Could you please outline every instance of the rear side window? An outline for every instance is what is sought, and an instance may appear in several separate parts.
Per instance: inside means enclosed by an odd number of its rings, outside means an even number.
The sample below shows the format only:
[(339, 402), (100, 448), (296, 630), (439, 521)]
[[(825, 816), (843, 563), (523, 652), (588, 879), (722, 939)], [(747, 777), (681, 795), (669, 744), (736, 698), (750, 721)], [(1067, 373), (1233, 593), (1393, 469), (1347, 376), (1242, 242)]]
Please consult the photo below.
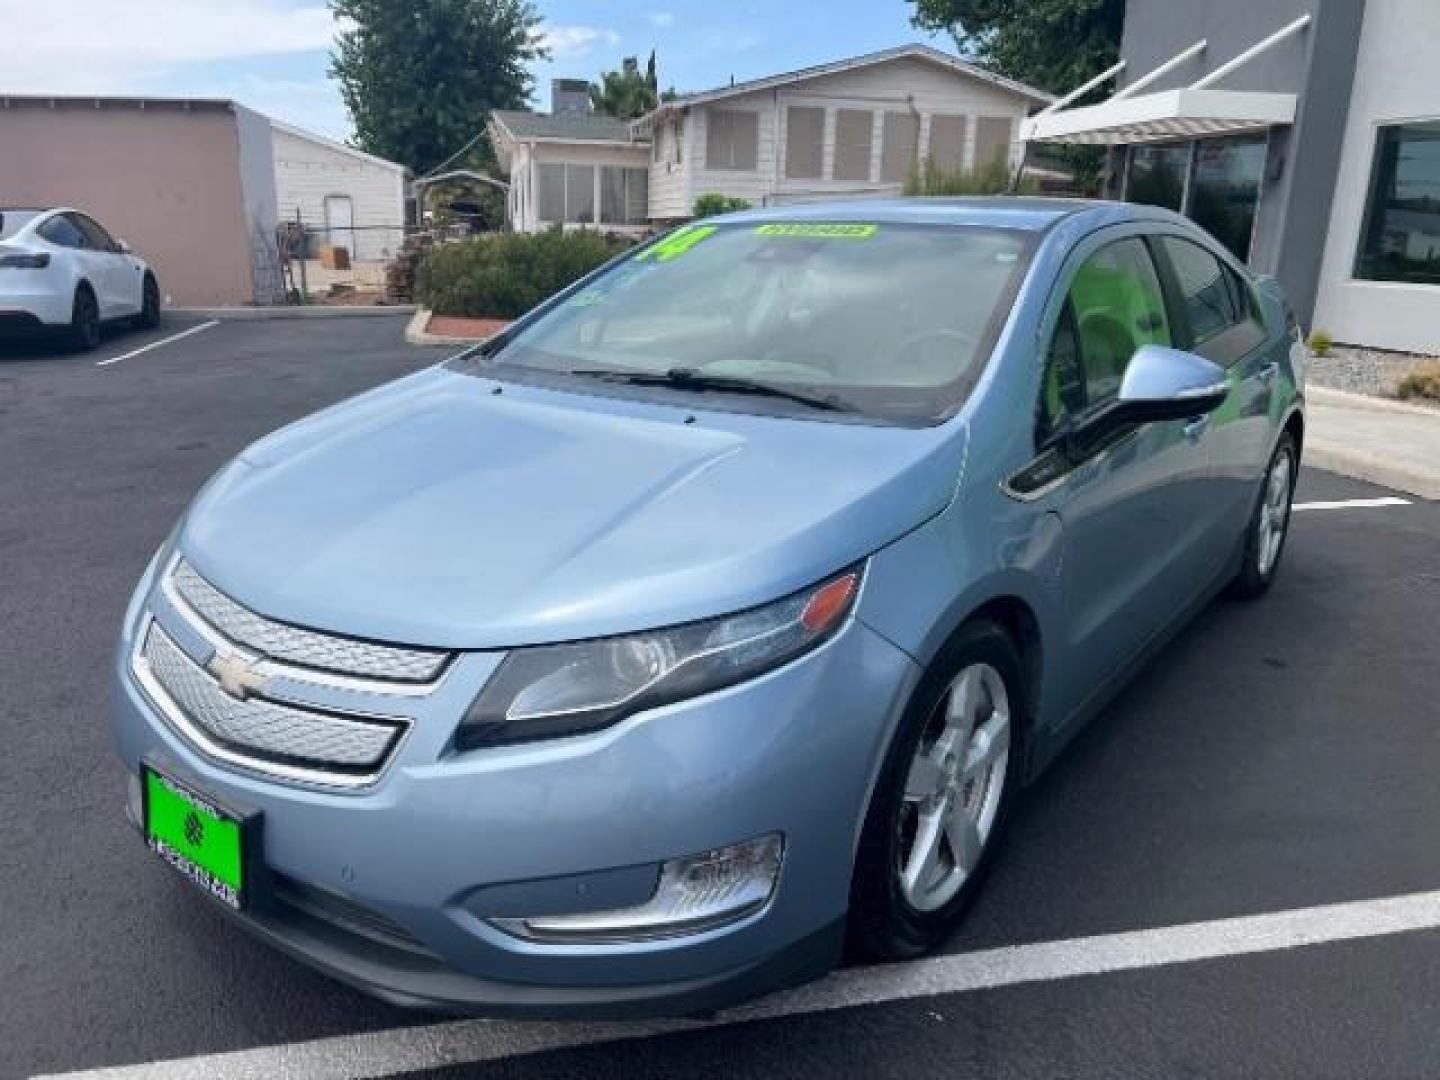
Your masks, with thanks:
[(86, 238), (88, 246), (97, 251), (110, 251), (115, 249), (116, 245), (114, 240), (106, 230), (92, 219), (84, 214), (68, 215)]
[(67, 248), (84, 249), (87, 245), (85, 237), (73, 222), (65, 215), (59, 215), (42, 224), (37, 231), (44, 239), (54, 244)]
[(1233, 363), (1263, 341), (1264, 332), (1257, 318), (1247, 284), (1218, 257), (1197, 243), (1172, 236), (1161, 236), (1159, 243), (1172, 270), (1181, 311), (1175, 316), (1188, 324), (1189, 335), (1188, 348), (1222, 364)]
[(1161, 239), (1175, 272), (1178, 288), (1186, 310), (1194, 346), (1209, 341), (1240, 321), (1240, 313), (1236, 308), (1236, 298), (1227, 280), (1224, 268), (1219, 259), (1194, 243), (1168, 236)]

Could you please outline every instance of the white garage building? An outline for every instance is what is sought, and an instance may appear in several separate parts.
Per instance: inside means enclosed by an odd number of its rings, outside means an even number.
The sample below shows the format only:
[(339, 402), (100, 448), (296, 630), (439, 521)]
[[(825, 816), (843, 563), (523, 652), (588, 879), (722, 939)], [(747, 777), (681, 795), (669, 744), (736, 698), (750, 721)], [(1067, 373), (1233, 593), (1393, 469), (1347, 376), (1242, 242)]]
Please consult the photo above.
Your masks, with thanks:
[(281, 222), (301, 220), (317, 238), (316, 246), (346, 247), (355, 263), (382, 263), (399, 252), (404, 234), (404, 207), (405, 167), (289, 125), (271, 119), (278, 216)]

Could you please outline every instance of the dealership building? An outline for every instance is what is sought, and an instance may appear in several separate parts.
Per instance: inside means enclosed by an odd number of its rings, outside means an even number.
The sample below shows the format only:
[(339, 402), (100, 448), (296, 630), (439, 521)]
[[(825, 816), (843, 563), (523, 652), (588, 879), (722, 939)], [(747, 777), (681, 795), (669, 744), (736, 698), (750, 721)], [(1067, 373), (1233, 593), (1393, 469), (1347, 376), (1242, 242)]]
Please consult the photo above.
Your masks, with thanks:
[[(1339, 343), (1406, 352), (1440, 353), (1440, 0), (1221, 0), (1183, 5), (1169, 0), (1128, 0), (1120, 64), (1024, 123), (1021, 136), (1029, 143), (1102, 145), (1110, 148), (1110, 196), (1171, 207), (1195, 219), (1257, 271), (1280, 278), (1304, 327), (1327, 330)], [(1111, 79), (1118, 81), (1114, 94), (1097, 104), (1073, 105)]]

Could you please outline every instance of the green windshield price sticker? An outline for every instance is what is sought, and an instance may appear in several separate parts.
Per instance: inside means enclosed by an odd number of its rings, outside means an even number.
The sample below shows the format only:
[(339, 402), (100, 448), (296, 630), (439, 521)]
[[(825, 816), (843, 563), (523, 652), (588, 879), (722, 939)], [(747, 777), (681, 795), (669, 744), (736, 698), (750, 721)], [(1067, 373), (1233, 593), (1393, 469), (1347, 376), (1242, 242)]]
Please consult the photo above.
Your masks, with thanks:
[(636, 256), (635, 261), (644, 261), (652, 258), (659, 262), (669, 262), (683, 255), (717, 231), (717, 226), (685, 226), (673, 233)]
[(841, 239), (867, 239), (878, 233), (878, 225), (871, 223), (844, 223), (796, 222), (794, 223), (775, 223), (760, 225), (755, 230), (757, 235), (768, 236)]

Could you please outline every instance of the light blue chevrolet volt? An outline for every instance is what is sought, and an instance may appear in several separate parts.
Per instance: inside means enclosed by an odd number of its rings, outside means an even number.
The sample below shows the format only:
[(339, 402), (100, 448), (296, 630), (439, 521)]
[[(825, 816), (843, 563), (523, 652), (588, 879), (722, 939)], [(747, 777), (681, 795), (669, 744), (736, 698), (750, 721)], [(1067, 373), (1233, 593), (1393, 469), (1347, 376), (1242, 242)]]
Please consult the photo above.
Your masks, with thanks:
[(1126, 678), (1218, 590), (1263, 594), (1279, 566), (1303, 439), (1303, 346), (1283, 298), (1191, 223), (1166, 211), (1113, 203), (987, 199), (840, 203), (745, 213), (693, 224), (633, 251), (550, 301), (482, 347), (306, 419), (254, 444), (210, 481), (144, 574), (125, 618), (115, 670), (115, 726), (131, 781), (129, 813), (151, 849), (261, 937), (320, 969), (393, 1002), (493, 1014), (620, 1015), (703, 1012), (825, 973), (843, 954), (908, 958), (940, 944), (975, 895), (1021, 790)]

